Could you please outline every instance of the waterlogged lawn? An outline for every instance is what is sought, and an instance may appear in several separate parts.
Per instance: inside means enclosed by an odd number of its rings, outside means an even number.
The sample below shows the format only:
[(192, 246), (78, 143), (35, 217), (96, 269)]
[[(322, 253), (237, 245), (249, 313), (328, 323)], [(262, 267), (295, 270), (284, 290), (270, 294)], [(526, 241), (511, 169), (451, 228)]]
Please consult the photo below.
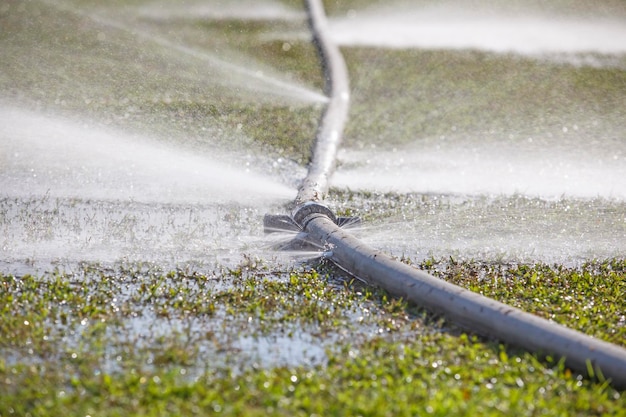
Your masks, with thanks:
[[(294, 267), (251, 257), (237, 267), (217, 266), (211, 271), (189, 268), (171, 271), (154, 264), (78, 265), (67, 272), (15, 276), (0, 272), (0, 416), (243, 415), (563, 415), (626, 415), (626, 392), (613, 386), (600, 375), (585, 379), (554, 358), (543, 358), (466, 332), (451, 323), (349, 278), (322, 261)], [(11, 4), (0, 7), (0, 20), (7, 29), (0, 42), (5, 58), (0, 62), (3, 99), (12, 104), (86, 120), (185, 144), (281, 155), (302, 164), (307, 161), (321, 109), (321, 72), (303, 18), (255, 22), (196, 18), (157, 20), (140, 14), (142, 1), (111, 4), (79, 0)], [(432, 142), (457, 135), (486, 139), (521, 131), (510, 140), (523, 140), (547, 129), (560, 141), (572, 110), (559, 104), (572, 103), (580, 132), (594, 133), (596, 118), (609, 126), (621, 126), (624, 71), (612, 68), (579, 69), (547, 62), (475, 52), (403, 51), (345, 48), (353, 89), (353, 107), (344, 143), (355, 148), (381, 142), (397, 147), (419, 138)], [(626, 261), (620, 259), (568, 267), (559, 265), (460, 261), (448, 257), (428, 260), (415, 265), (451, 282), (616, 344), (626, 346)], [(404, 229), (423, 227), (414, 218), (425, 218), (441, 204), (424, 197), (420, 206), (388, 196), (363, 195), (360, 212), (367, 220), (402, 218)], [(621, 219), (622, 205), (585, 208), (571, 204), (572, 227), (582, 227), (579, 212), (606, 222)], [(554, 223), (571, 203), (540, 204), (521, 202), (522, 210), (548, 213), (544, 225)], [(356, 0), (348, 2), (325, 2), (331, 14), (341, 15), (372, 1)], [(458, 224), (466, 225), (480, 210), (461, 211), (456, 204)], [(506, 206), (507, 220), (513, 224), (518, 212)], [(616, 221), (608, 228), (618, 233), (624, 226)], [(349, 193), (339, 199), (354, 204)], [(301, 2), (283, 1), (296, 9)]]
[[(529, 353), (463, 332), (452, 324), (342, 275), (323, 262), (307, 266), (278, 268), (251, 257), (235, 269), (218, 269), (206, 275), (182, 270), (166, 272), (150, 266), (129, 265), (110, 268), (90, 264), (71, 274), (51, 274), (43, 276), (0, 277), (0, 415), (205, 415), (212, 412), (227, 415), (465, 415), (626, 415), (626, 392), (614, 389), (600, 375), (587, 380), (552, 358), (538, 358)], [(578, 268), (429, 260), (417, 266), (460, 285), (617, 344), (626, 345), (625, 260), (588, 263)]]

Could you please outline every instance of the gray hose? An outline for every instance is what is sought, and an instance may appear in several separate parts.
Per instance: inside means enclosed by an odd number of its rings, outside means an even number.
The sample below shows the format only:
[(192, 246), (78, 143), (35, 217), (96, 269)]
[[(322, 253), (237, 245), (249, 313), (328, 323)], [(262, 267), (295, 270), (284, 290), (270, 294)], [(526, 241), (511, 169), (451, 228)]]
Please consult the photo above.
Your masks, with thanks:
[(340, 143), (349, 107), (349, 88), (347, 72), (343, 57), (336, 45), (329, 40), (326, 18), (322, 4), (319, 0), (307, 0), (306, 3), (310, 25), (313, 35), (315, 44), (318, 50), (324, 71), (326, 93), (329, 97), (329, 102), (322, 117), (317, 133), (311, 162), (309, 166), (308, 174), (299, 188), (295, 202), (296, 206), (311, 201), (323, 201), (328, 191), (330, 175), (334, 172), (337, 150)]
[(616, 385), (626, 386), (626, 349), (599, 340), (457, 286), (397, 261), (381, 252), (366, 245), (339, 227), (327, 217), (319, 214), (312, 214), (305, 222), (304, 227), (310, 239), (325, 243), (332, 261), (351, 274), (369, 283), (383, 288), (394, 296), (401, 297), (415, 304), (442, 315), (465, 328), (486, 336), (541, 354), (565, 358), (567, 366), (586, 374), (588, 363)]
[(586, 374), (591, 366), (613, 382), (614, 386), (626, 387), (626, 349), (607, 343), (446, 282), (395, 260), (381, 252), (366, 245), (338, 226), (332, 212), (320, 203), (328, 190), (329, 178), (333, 171), (337, 149), (347, 114), (348, 102), (347, 87), (347, 72), (341, 54), (328, 38), (323, 8), (319, 0), (307, 0), (312, 29), (326, 69), (327, 81), (329, 85), (330, 103), (323, 117), (318, 133), (315, 151), (308, 175), (299, 191), (292, 220), (305, 232), (310, 240), (316, 241), (328, 249), (327, 254), (330, 260), (347, 272), (369, 283), (379, 286), (395, 296), (403, 298), (436, 313), (441, 314), (452, 321), (475, 332), (533, 352), (565, 359), (567, 366)]

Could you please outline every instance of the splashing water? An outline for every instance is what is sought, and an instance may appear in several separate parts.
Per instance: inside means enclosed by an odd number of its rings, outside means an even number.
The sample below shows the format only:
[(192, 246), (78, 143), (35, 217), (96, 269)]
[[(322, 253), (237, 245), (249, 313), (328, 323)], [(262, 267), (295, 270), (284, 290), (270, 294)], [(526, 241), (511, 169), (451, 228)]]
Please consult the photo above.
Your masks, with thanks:
[[(18, 7), (8, 7), (15, 22), (29, 21), (29, 14), (42, 16), (42, 31), (55, 29), (45, 47), (35, 43), (37, 31), (13, 31), (7, 42), (7, 71), (0, 81), (8, 87), (0, 99), (0, 262), (5, 272), (26, 273), (48, 271), (52, 268), (71, 269), (78, 263), (154, 262), (164, 269), (193, 264), (200, 270), (239, 263), (247, 250), (271, 258), (262, 237), (262, 214), (282, 210), (276, 206), (294, 199), (293, 179), (301, 177), (302, 168), (285, 159), (256, 154), (248, 145), (253, 141), (238, 130), (211, 125), (211, 118), (171, 116), (179, 104), (198, 102), (203, 106), (248, 102), (300, 106), (323, 101), (327, 98), (249, 59), (242, 66), (214, 54), (212, 49), (181, 41), (156, 25), (132, 15), (124, 15), (128, 8), (75, 6), (65, 1), (41, 1)], [(14, 68), (27, 67), (31, 59), (40, 59), (40, 66), (33, 66), (21, 80)], [(229, 138), (229, 153), (217, 151), (209, 144), (220, 143)], [(134, 110), (141, 108), (129, 125), (119, 122)], [(171, 91), (178, 92), (171, 104), (165, 99)], [(25, 42), (20, 49), (12, 38)], [(117, 51), (132, 51), (127, 58)], [(71, 43), (54, 42), (61, 37)], [(155, 72), (135, 76), (147, 69)], [(32, 109), (54, 109), (45, 112)]]
[(224, 162), (224, 157), (219, 155), (210, 156), (174, 148), (145, 138), (135, 137), (117, 131), (107, 131), (72, 121), (12, 108), (0, 107), (0, 147), (3, 162), (0, 168), (0, 188), (5, 195), (26, 197), (45, 194), (56, 197), (73, 197), (97, 199), (122, 199), (139, 201), (174, 202), (236, 202), (250, 204), (291, 199), (295, 194), (293, 189), (249, 171), (244, 171)]
[(70, 271), (80, 269), (81, 264), (94, 263), (106, 268), (121, 263), (135, 264), (152, 263), (160, 269), (192, 268), (198, 271), (211, 271), (216, 265), (234, 267), (245, 258), (246, 251), (251, 250), (256, 254), (264, 253), (258, 223), (265, 209), (234, 204), (181, 204), (145, 203), (110, 200), (87, 200), (49, 197), (13, 198), (0, 196), (0, 267), (3, 272), (19, 275), (48, 272), (55, 269)]
[(327, 97), (322, 94), (291, 82), (284, 81), (275, 75), (269, 75), (262, 69), (251, 69), (247, 67), (229, 62), (214, 55), (170, 40), (149, 31), (140, 30), (128, 24), (89, 13), (88, 17), (101, 24), (114, 28), (131, 32), (138, 37), (145, 39), (189, 57), (199, 60), (211, 69), (218, 71), (221, 75), (214, 82), (246, 88), (258, 93), (268, 94), (310, 103), (324, 103), (328, 101)]
[(123, 260), (130, 262), (156, 262), (163, 267), (192, 262), (199, 267), (217, 262), (227, 265), (238, 263), (247, 249), (255, 247), (255, 254), (263, 251), (260, 217), (278, 202), (291, 201), (296, 191), (254, 171), (254, 165), (243, 168), (229, 164), (227, 155), (206, 155), (109, 129), (105, 130), (74, 121), (0, 105), (0, 255), (4, 270), (19, 273), (47, 270), (55, 265), (65, 269), (82, 262), (114, 263)]
[(365, 213), (384, 212), (384, 217), (365, 224), (355, 231), (364, 241), (393, 255), (419, 261), (432, 257), (439, 259), (479, 260), (485, 262), (555, 263), (576, 267), (591, 259), (606, 259), (623, 256), (626, 246), (626, 210), (623, 202), (595, 199), (591, 200), (563, 199), (552, 201), (519, 195), (511, 196), (467, 196), (432, 194), (411, 194), (395, 197), (373, 196), (359, 208), (358, 201), (352, 200), (352, 206)]
[(593, 152), (586, 147), (558, 148), (544, 146), (537, 149), (490, 144), (467, 149), (455, 142), (456, 147), (411, 148), (394, 151), (346, 151), (342, 153), (342, 163), (335, 177), (335, 185), (352, 190), (409, 193), (407, 197), (389, 197), (380, 210), (375, 200), (351, 207), (364, 212), (385, 213), (384, 217), (362, 230), (363, 240), (394, 255), (420, 260), (433, 256), (438, 259), (449, 257), (499, 262), (542, 262), (567, 264), (575, 266), (589, 259), (603, 259), (622, 256), (626, 248), (626, 164), (624, 149), (607, 146)]

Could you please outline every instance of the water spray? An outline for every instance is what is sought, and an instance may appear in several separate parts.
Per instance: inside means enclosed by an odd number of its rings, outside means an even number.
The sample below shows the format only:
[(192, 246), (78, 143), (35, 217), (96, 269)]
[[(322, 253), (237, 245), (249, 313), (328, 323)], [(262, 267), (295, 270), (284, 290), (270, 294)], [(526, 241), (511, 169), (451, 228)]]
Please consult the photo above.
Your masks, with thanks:
[(626, 387), (626, 349), (594, 338), (444, 281), (396, 260), (362, 242), (343, 229), (340, 225), (352, 219), (339, 220), (323, 202), (329, 187), (329, 179), (334, 169), (336, 154), (347, 115), (349, 94), (346, 67), (340, 52), (327, 35), (325, 14), (320, 0), (306, 0), (309, 21), (325, 72), (326, 92), (330, 98), (318, 130), (312, 161), (307, 175), (300, 188), (291, 215), (266, 215), (264, 220), (265, 230), (269, 232), (279, 230), (297, 233), (297, 239), (326, 250), (324, 256), (346, 272), (372, 285), (380, 286), (394, 296), (403, 298), (434, 313), (439, 314), (469, 330), (536, 353), (564, 359), (568, 367), (587, 375), (602, 375), (616, 387)]

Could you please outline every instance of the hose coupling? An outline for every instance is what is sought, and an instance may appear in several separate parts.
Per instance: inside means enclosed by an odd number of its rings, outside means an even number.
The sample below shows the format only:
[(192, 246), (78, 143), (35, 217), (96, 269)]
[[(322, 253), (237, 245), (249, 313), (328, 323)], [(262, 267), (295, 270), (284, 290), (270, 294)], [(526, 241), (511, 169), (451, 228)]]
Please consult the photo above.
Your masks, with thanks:
[(311, 201), (302, 204), (298, 206), (292, 211), (291, 215), (280, 215), (266, 214), (263, 221), (265, 233), (282, 232), (303, 232), (312, 215), (317, 214), (325, 216), (340, 227), (348, 227), (358, 225), (362, 222), (359, 217), (338, 217), (326, 206), (317, 202)]
[(292, 212), (292, 219), (303, 231), (306, 227), (307, 219), (314, 214), (319, 214), (328, 217), (332, 222), (337, 223), (336, 217), (332, 211), (326, 206), (317, 202), (311, 201), (300, 205), (295, 208)]

